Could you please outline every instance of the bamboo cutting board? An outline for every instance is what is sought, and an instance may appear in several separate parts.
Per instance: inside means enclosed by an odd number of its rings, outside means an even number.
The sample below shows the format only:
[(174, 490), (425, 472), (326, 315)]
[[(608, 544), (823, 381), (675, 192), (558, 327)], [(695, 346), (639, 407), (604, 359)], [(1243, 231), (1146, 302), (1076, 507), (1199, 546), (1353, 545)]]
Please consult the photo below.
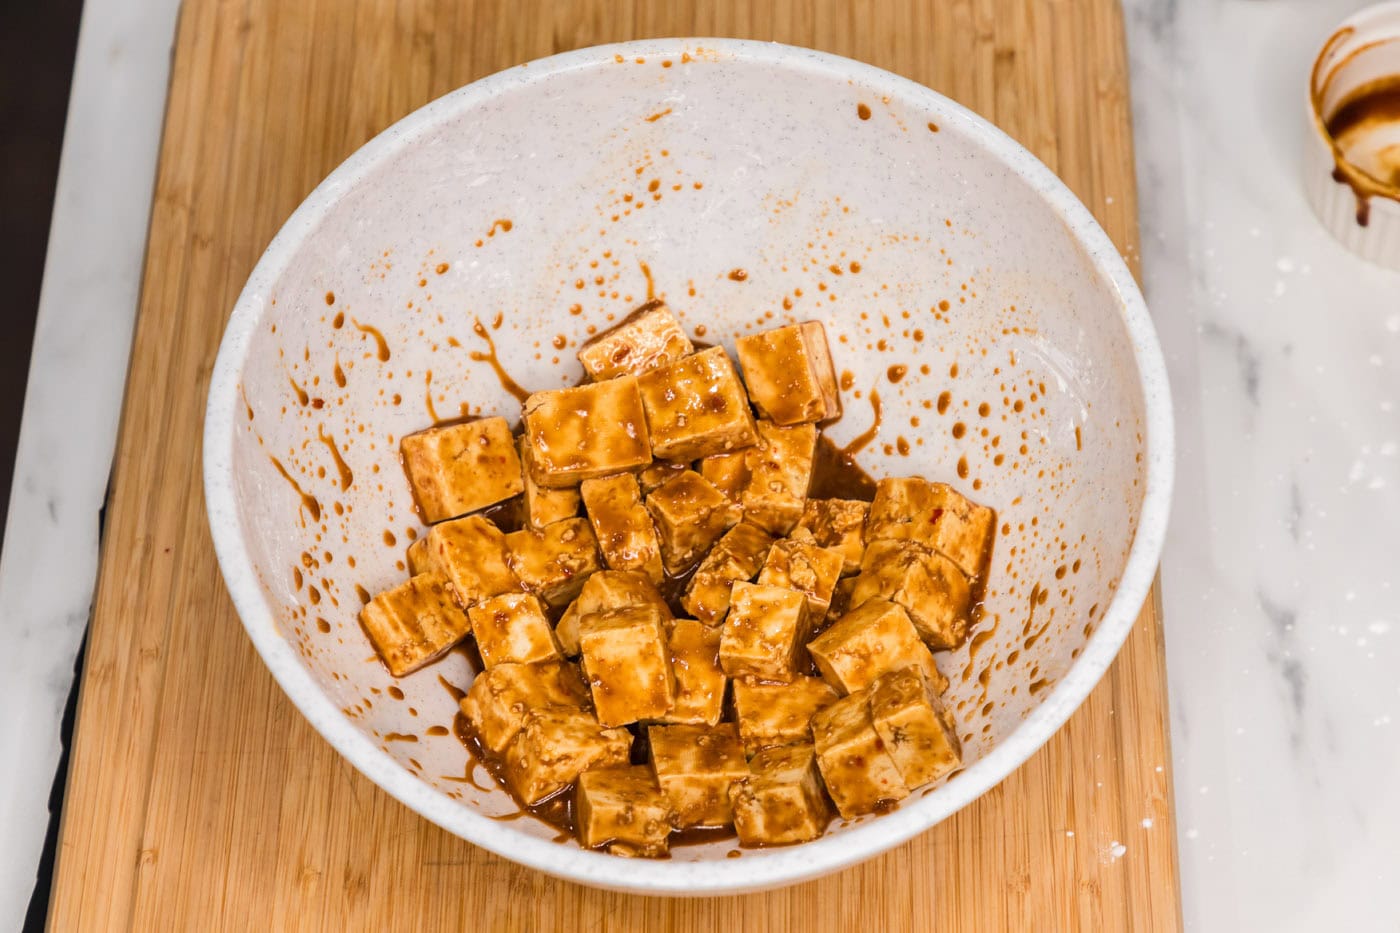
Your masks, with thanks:
[(322, 177), (371, 136), (411, 110), (469, 81), (526, 60), (580, 46), (647, 36), (743, 36), (810, 46), (870, 62), (932, 86), (990, 118), (1039, 155), (1091, 208), (1132, 263), (1136, 262), (1136, 210), (1125, 53), (1118, 0), (897, 0), (867, 5), (823, 0), (608, 2), (600, 0), (186, 0), (180, 22), (142, 294), (67, 790), (50, 920), (55, 929), (185, 930), (260, 926), (274, 929), (865, 930), (1176, 929), (1180, 927), (1160, 613), (1154, 596), (1110, 673), (1063, 730), (1008, 780), (950, 820), (885, 856), (828, 878), (767, 894), (705, 900), (651, 899), (600, 892), (560, 882), (475, 848), (422, 820), (360, 776), (311, 730), (262, 667), (222, 586), (205, 521), (200, 479), (202, 406), (223, 324), (250, 269), (281, 223)]

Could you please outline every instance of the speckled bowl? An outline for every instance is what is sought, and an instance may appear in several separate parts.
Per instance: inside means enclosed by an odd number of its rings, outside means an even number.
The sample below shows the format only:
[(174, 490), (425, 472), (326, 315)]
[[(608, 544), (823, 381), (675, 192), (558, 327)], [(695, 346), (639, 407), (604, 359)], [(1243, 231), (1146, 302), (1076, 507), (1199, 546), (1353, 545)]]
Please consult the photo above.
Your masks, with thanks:
[[(1141, 296), (1119, 255), (1086, 210), (1042, 164), (987, 122), (926, 88), (866, 65), (803, 49), (728, 40), (659, 40), (581, 50), (514, 68), (454, 92), (405, 118), (365, 146), (316, 189), (275, 238), (242, 292), (222, 342), (205, 417), (205, 479), (210, 523), (225, 581), (254, 644), (294, 704), (353, 765), (406, 805), (450, 831), (513, 860), (583, 883), (646, 893), (698, 894), (750, 890), (803, 880), (867, 858), (927, 829), (993, 786), (1038, 748), (1081, 702), (1114, 658), (1148, 591), (1162, 543), (1171, 481), (1171, 414), (1163, 363)], [(470, 764), (451, 730), (456, 704), (446, 684), (465, 686), (474, 673), (460, 653), (396, 684), (378, 662), (355, 619), (363, 597), (404, 579), (403, 549), (421, 531), (397, 457), (397, 439), (444, 416), (519, 412), (488, 357), (527, 388), (555, 387), (579, 378), (575, 348), (648, 296), (664, 296), (692, 333), (730, 347), (736, 335), (793, 320), (823, 321), (843, 380), (846, 417), (829, 431), (841, 443), (882, 422), (860, 461), (875, 476), (919, 474), (952, 482), (1000, 511), (984, 624), (961, 650), (940, 656), (966, 751), (966, 768), (947, 782), (916, 792), (893, 813), (835, 825), (820, 841), (728, 857), (734, 841), (679, 849), (666, 861), (626, 860), (583, 850), (533, 820), (498, 821), (516, 807)]]

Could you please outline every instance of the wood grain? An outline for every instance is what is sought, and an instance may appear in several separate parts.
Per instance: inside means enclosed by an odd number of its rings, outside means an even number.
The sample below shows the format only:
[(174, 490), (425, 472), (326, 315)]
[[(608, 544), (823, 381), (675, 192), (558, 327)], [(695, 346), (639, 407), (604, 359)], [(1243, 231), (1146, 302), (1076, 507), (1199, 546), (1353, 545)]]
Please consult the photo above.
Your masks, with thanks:
[(628, 2), (523, 0), (186, 0), (179, 29), (142, 293), (80, 704), (50, 917), (54, 929), (429, 929), (440, 928), (614, 930), (711, 929), (1168, 930), (1180, 928), (1159, 607), (1150, 601), (1117, 662), (1086, 704), (1032, 761), (965, 811), (900, 849), (837, 876), (763, 895), (702, 900), (649, 899), (598, 892), (555, 880), (476, 849), (415, 816), (351, 769), (310, 729), (266, 673), (241, 628), (219, 577), (204, 516), (199, 443), (204, 400), (220, 334), (242, 282), (279, 225), (324, 175), (379, 130), (433, 97), (506, 66), (579, 46), (651, 35), (744, 36), (811, 46), (871, 62), (941, 90), (994, 120), (1044, 159), (1092, 209), (1135, 266), (1136, 208), (1122, 20), (1116, 0), (895, 0), (871, 5), (818, 0)]

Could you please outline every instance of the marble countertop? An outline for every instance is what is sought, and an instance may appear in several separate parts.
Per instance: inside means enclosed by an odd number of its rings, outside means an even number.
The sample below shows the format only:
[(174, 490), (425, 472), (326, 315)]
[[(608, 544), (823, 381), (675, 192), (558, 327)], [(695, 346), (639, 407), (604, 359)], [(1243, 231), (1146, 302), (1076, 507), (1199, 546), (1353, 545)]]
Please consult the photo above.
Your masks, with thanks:
[[(1191, 930), (1399, 930), (1400, 820), (1400, 612), (1391, 589), (1400, 565), (1400, 277), (1346, 254), (1313, 220), (1300, 183), (1304, 88), (1313, 50), (1333, 24), (1363, 4), (1355, 0), (1125, 0), (1131, 62), (1146, 292), (1168, 361), (1177, 407), (1179, 459), (1175, 509), (1162, 569), (1184, 917)], [(0, 773), (0, 928), (18, 927), (33, 887), (48, 817), (45, 808), (59, 755), (59, 725), (93, 592), (100, 516), (115, 439), (126, 360), (135, 307), (178, 0), (87, 0), (48, 255), (66, 259), (46, 272), (0, 575), (0, 621), (8, 649), (0, 658), (10, 704), (0, 735), (10, 766)]]

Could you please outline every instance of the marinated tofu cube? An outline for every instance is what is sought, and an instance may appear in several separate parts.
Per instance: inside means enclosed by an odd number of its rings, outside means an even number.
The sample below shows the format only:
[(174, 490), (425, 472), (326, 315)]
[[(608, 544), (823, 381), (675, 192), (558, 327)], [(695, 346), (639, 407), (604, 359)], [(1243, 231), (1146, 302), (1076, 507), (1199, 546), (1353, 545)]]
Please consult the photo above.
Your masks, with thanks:
[(521, 729), (506, 748), (503, 756), (507, 782), (521, 802), (527, 806), (534, 805), (571, 784), (588, 769), (613, 765), (627, 765), (630, 759), (631, 735), (626, 729), (604, 728), (588, 710), (560, 707), (533, 708), (526, 713)]
[(749, 761), (749, 776), (735, 783), (731, 791), (735, 828), (741, 844), (748, 846), (792, 844), (814, 839), (821, 836), (833, 815), (824, 792), (813, 745), (804, 743), (765, 750)]
[(657, 460), (637, 474), (643, 496), (648, 494), (679, 473), (689, 469), (690, 463), (664, 460)]
[(616, 856), (661, 856), (667, 852), (673, 812), (665, 796), (660, 790), (650, 769), (644, 766), (593, 768), (579, 775), (575, 794), (575, 811), (580, 843), (586, 848), (603, 849)]
[(662, 622), (665, 616), (658, 609), (649, 606), (610, 610), (585, 616), (580, 620), (579, 634), (583, 666), (600, 722), (607, 726), (619, 726), (642, 720), (657, 720), (673, 709), (676, 697), (676, 685)]
[(566, 656), (575, 657), (580, 653), (579, 640), (579, 623), (584, 616), (607, 610), (643, 606), (655, 607), (664, 617), (669, 617), (669, 609), (663, 597), (647, 577), (637, 572), (604, 570), (593, 574), (585, 581), (579, 595), (564, 612), (556, 627), (555, 633)]
[(648, 371), (674, 362), (694, 352), (694, 347), (674, 315), (663, 303), (656, 301), (643, 305), (617, 325), (591, 339), (576, 354), (584, 369), (595, 382), (626, 375), (636, 376)]
[(556, 707), (585, 709), (589, 703), (588, 690), (576, 665), (557, 660), (530, 664), (501, 663), (477, 674), (459, 705), (471, 729), (484, 747), (498, 754), (515, 738), (529, 710)]
[(825, 618), (844, 563), (841, 552), (811, 544), (789, 540), (778, 541), (771, 549), (756, 582), (762, 584), (783, 587), (796, 590), (807, 596), (810, 618), (815, 622)]
[(507, 559), (524, 589), (537, 595), (552, 607), (564, 605), (577, 596), (586, 578), (600, 568), (596, 540), (589, 522), (581, 517), (554, 523), (541, 530), (523, 529), (505, 536)]
[(819, 678), (800, 675), (787, 684), (770, 684), (735, 681), (733, 691), (737, 723), (746, 753), (751, 755), (766, 748), (806, 741), (810, 738), (810, 726), (812, 715), (839, 699), (837, 691)]
[(805, 504), (803, 513), (794, 532), (802, 530), (810, 534), (813, 541), (820, 546), (839, 551), (843, 558), (843, 576), (858, 572), (865, 548), (864, 527), (870, 503), (854, 500), (830, 499), (808, 499)]
[(639, 468), (652, 462), (644, 409), (635, 377), (626, 376), (581, 386), (533, 393), (524, 403), (524, 424), (535, 481), (546, 488), (574, 487), (583, 480)]
[(410, 576), (415, 576), (430, 571), (428, 553), (428, 538), (424, 536), (413, 541), (407, 549), (406, 554), (407, 565)]
[(969, 580), (953, 562), (941, 554), (912, 541), (876, 540), (868, 546), (852, 595), (851, 604), (858, 607), (873, 597), (883, 597), (897, 603), (906, 610), (923, 640), (934, 650), (956, 648), (965, 640), (969, 623), (971, 592)]
[(731, 607), (722, 627), (720, 657), (721, 667), (727, 675), (734, 678), (745, 677), (786, 683), (792, 681), (808, 661), (806, 643), (810, 627), (806, 596), (799, 592), (781, 587), (735, 582), (731, 591)]
[(541, 529), (547, 525), (578, 516), (580, 501), (579, 490), (572, 488), (547, 488), (539, 485), (534, 478), (529, 444), (523, 435), (518, 442), (522, 466), (526, 523), (530, 528)]
[(494, 597), (476, 604), (468, 612), (472, 628), (483, 663), (488, 669), (502, 663), (527, 663), (560, 659), (561, 655), (550, 623), (538, 598), (529, 593), (511, 593)]
[(820, 771), (827, 789), (841, 816), (847, 819), (881, 810), (909, 795), (909, 790), (874, 727), (868, 703), (869, 692), (863, 689), (817, 712), (812, 718), (812, 733)]
[(736, 504), (741, 502), (743, 490), (747, 486), (750, 477), (746, 451), (740, 450), (735, 452), (712, 455), (699, 460), (699, 471), (702, 476)]
[(675, 813), (676, 828), (726, 826), (734, 821), (730, 792), (733, 783), (748, 776), (749, 770), (736, 727), (733, 723), (722, 723), (715, 726), (682, 724), (650, 727), (648, 733), (652, 766), (659, 785)]
[(726, 533), (701, 563), (688, 584), (681, 604), (701, 622), (710, 626), (719, 626), (730, 607), (731, 586), (738, 581), (751, 582), (760, 569), (774, 541), (764, 530), (746, 522), (740, 522)]
[(891, 758), (900, 772), (904, 783), (911, 788), (939, 779), (961, 766), (961, 747), (950, 717), (942, 704), (935, 686), (915, 667), (890, 672), (881, 676), (871, 687), (869, 703), (873, 724)]
[(686, 469), (646, 496), (646, 507), (652, 517), (660, 542), (664, 566), (669, 573), (678, 574), (689, 568), (709, 552), (719, 538), (739, 521), (742, 510), (698, 473)]
[(506, 537), (492, 522), (482, 516), (469, 516), (463, 519), (436, 524), (429, 531), (423, 559), (427, 570), (444, 578), (459, 605), (466, 609), (485, 599), (508, 592), (520, 592), (522, 584), (507, 562)]
[(756, 440), (754, 424), (747, 397), (723, 347), (712, 347), (643, 374), (636, 379), (645, 410), (652, 451), (657, 458), (687, 461), (751, 446)]
[(760, 413), (776, 424), (789, 425), (839, 417), (841, 412), (837, 382), (823, 326), (817, 322), (806, 322), (737, 338), (736, 349), (750, 397)]
[(637, 477), (624, 473), (584, 481), (580, 488), (586, 510), (605, 563), (613, 570), (641, 572), (656, 584), (663, 579), (661, 551), (652, 517), (643, 503)]
[(849, 576), (839, 580), (833, 594), (832, 601), (825, 619), (827, 624), (833, 623), (849, 611), (857, 577)]
[(761, 420), (757, 425), (759, 444), (746, 452), (746, 462), (750, 475), (741, 497), (745, 518), (775, 535), (787, 535), (801, 518), (812, 477), (817, 431), (812, 424), (783, 427)]
[(443, 580), (434, 574), (420, 574), (400, 585), (375, 596), (360, 611), (360, 621), (375, 649), (393, 676), (402, 677), (437, 659), (465, 637), (469, 630), (468, 618), (453, 601)]
[(972, 502), (944, 483), (932, 483), (932, 502), (941, 512), (935, 525), (932, 547), (951, 559), (968, 578), (975, 579), (983, 575), (990, 561), (996, 521), (995, 512), (990, 508)]
[(402, 437), (400, 444), (402, 458), (415, 499), (426, 522), (435, 523), (481, 509), (521, 493), (524, 489), (520, 462), (508, 424), (504, 418), (492, 417), (444, 427), (430, 429)]
[(810, 642), (809, 651), (825, 681), (845, 695), (859, 691), (887, 672), (907, 667), (919, 668), (942, 691), (948, 684), (937, 668), (932, 654), (903, 608), (887, 599), (875, 597), (850, 611)]
[(676, 700), (672, 710), (661, 718), (663, 722), (714, 725), (721, 720), (727, 679), (719, 664), (720, 631), (691, 619), (679, 619), (665, 623), (676, 685)]
[(878, 480), (866, 527), (866, 540), (913, 540), (950, 558), (968, 578), (977, 578), (989, 559), (996, 515), (992, 509), (972, 503), (948, 485), (912, 478)]

